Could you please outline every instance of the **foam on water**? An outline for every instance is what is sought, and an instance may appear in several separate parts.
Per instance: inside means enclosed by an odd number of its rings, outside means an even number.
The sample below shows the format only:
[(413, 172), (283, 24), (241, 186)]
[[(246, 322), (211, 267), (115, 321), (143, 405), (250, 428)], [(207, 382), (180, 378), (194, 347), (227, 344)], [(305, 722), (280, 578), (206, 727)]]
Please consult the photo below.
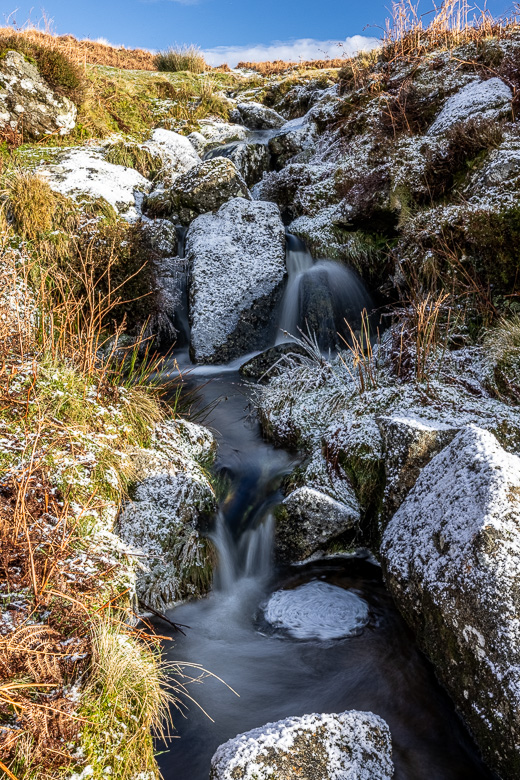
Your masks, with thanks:
[(368, 604), (354, 592), (320, 581), (312, 581), (292, 590), (281, 590), (274, 593), (269, 600), (265, 608), (265, 618), (273, 627), (285, 629), (291, 636), (300, 639), (310, 639), (327, 640), (344, 638), (358, 634), (367, 623), (369, 618)]

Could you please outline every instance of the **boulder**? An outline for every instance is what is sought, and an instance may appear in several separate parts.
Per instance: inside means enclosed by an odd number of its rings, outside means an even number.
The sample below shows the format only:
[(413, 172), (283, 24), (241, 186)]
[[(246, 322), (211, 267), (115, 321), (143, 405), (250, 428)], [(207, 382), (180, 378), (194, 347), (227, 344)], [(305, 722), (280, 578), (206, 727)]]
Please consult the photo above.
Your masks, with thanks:
[(225, 145), (230, 143), (244, 140), (247, 136), (247, 131), (243, 125), (223, 122), (217, 122), (213, 120), (200, 120), (199, 124), (200, 128), (199, 132), (190, 134), (188, 138), (195, 147), (199, 153), (203, 152), (207, 152), (217, 147)]
[(266, 348), (274, 340), (272, 313), (280, 297), (285, 273), (285, 232), (277, 205), (265, 202), (252, 202), (239, 197), (224, 204), (216, 214), (207, 213), (197, 218), (190, 226), (186, 240), (186, 257), (191, 266), (190, 291), (191, 351), (195, 362), (225, 362), (253, 350)]
[(80, 202), (85, 200), (91, 202), (101, 199), (111, 205), (121, 217), (130, 222), (136, 221), (140, 217), (144, 194), (150, 189), (151, 183), (136, 170), (107, 162), (101, 152), (95, 149), (77, 148), (69, 151), (60, 156), (58, 164), (43, 165), (36, 169), (37, 174), (49, 183), (50, 187), (57, 192), (71, 197)]
[(225, 157), (231, 160), (235, 165), (240, 174), (244, 179), (248, 186), (252, 186), (261, 180), (264, 173), (269, 171), (271, 162), (271, 154), (267, 145), (259, 142), (252, 142), (242, 143), (234, 143), (218, 148), (206, 155), (207, 158), (220, 157)]
[(216, 509), (215, 495), (206, 475), (206, 467), (212, 463), (215, 451), (215, 442), (212, 435), (207, 429), (189, 422), (169, 420), (156, 427), (151, 448), (147, 450), (140, 449), (130, 453), (135, 471), (137, 485), (133, 499), (124, 506), (118, 521), (118, 535), (136, 551), (144, 569), (137, 579), (137, 595), (143, 604), (162, 611), (181, 600), (206, 593), (211, 584), (214, 555), (211, 545), (200, 531), (207, 531), (206, 524)]
[(382, 718), (369, 712), (350, 711), (338, 714), (310, 714), (278, 721), (239, 735), (220, 746), (212, 759), (210, 780), (347, 780), (390, 780), (395, 772), (392, 760), (391, 736), (388, 726)]
[(317, 127), (309, 115), (292, 120), (284, 124), (282, 128), (269, 140), (269, 149), (274, 158), (276, 167), (280, 168), (286, 165), (288, 161), (296, 155), (312, 147), (317, 137)]
[(170, 347), (172, 343), (178, 336), (177, 321), (177, 314), (183, 303), (182, 297), (185, 284), (185, 262), (178, 257), (178, 240), (175, 226), (168, 220), (157, 219), (152, 221), (144, 220), (142, 224), (143, 233), (149, 249), (153, 278), (153, 307), (143, 336), (153, 338), (155, 346)]
[(240, 197), (251, 199), (247, 185), (237, 170), (233, 162), (225, 158), (218, 157), (204, 162), (176, 180), (174, 186), (170, 191), (171, 213), (177, 215), (181, 224), (189, 224), (197, 215), (216, 210), (232, 198)]
[(276, 526), (275, 537), (276, 555), (279, 560), (286, 562), (292, 562), (306, 559), (313, 553), (319, 550), (326, 550), (331, 543), (359, 524), (360, 516), (360, 509), (353, 490), (351, 492), (351, 502), (347, 504), (338, 501), (314, 488), (308, 487), (299, 487), (286, 497), (276, 513)]
[(170, 130), (159, 128), (154, 130), (149, 141), (142, 145), (152, 153), (160, 155), (163, 162), (163, 167), (157, 177), (167, 185), (172, 183), (177, 178), (201, 163), (201, 158), (188, 138)]
[(444, 133), (456, 124), (477, 116), (481, 119), (496, 119), (510, 110), (513, 97), (510, 87), (498, 77), (494, 77), (485, 81), (478, 79), (471, 82), (447, 99), (442, 109), (428, 130), (428, 135), (438, 135)]
[(252, 130), (260, 130), (281, 128), (287, 120), (274, 110), (254, 101), (237, 104), (239, 105), (231, 112), (230, 117), (232, 121), (240, 123)]
[(408, 493), (412, 489), (424, 466), (456, 436), (460, 429), (441, 422), (434, 423), (410, 416), (402, 415), (377, 417), (377, 422), (382, 435), (386, 482), (384, 494), (383, 514), (388, 519), (396, 512)]
[(418, 641), (435, 666), (437, 673), (471, 730), (487, 762), (505, 779), (520, 776), (520, 526), (520, 457), (505, 452), (491, 433), (472, 425), (460, 432), (446, 448), (431, 460), (386, 528), (381, 547), (381, 557), (386, 581), (401, 611), (416, 633)]
[(0, 129), (10, 128), (23, 134), (25, 140), (36, 140), (48, 135), (67, 135), (75, 128), (77, 109), (73, 102), (66, 97), (55, 93), (41, 77), (36, 66), (22, 54), (16, 51), (8, 51), (0, 60)]
[(359, 528), (361, 517), (361, 508), (348, 475), (339, 463), (333, 464), (325, 458), (321, 450), (317, 448), (304, 464), (297, 467), (287, 480), (290, 490), (283, 502), (275, 511), (276, 522), (275, 535), (276, 557), (283, 562), (301, 561), (316, 552), (329, 552), (333, 547), (336, 551), (339, 546), (350, 547), (354, 534), (350, 532)]
[(270, 369), (282, 358), (287, 355), (307, 355), (305, 348), (296, 343), (287, 342), (275, 346), (268, 349), (253, 357), (239, 367), (239, 373), (246, 378), (263, 382), (269, 381), (270, 375)]

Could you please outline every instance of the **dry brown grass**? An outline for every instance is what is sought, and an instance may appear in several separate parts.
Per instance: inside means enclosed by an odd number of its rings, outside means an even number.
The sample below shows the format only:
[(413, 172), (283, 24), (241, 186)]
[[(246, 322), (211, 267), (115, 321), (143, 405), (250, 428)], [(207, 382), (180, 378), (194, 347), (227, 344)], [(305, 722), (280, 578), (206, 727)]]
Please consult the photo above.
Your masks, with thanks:
[(310, 60), (295, 62), (277, 60), (270, 62), (239, 62), (236, 67), (255, 71), (263, 76), (277, 75), (288, 72), (309, 69), (338, 69), (345, 65), (345, 58), (336, 58), (334, 59)]
[(124, 69), (156, 71), (155, 56), (150, 52), (143, 49), (128, 49), (124, 47), (116, 47), (87, 39), (79, 40), (71, 35), (57, 35), (32, 28), (18, 30), (8, 27), (0, 28), (0, 36), (13, 36), (20, 37), (37, 45), (61, 52), (72, 62), (78, 66), (86, 67), (87, 64), (96, 64)]
[(450, 50), (468, 43), (481, 44), (491, 37), (499, 39), (510, 37), (514, 30), (518, 30), (518, 16), (514, 15), (497, 19), (493, 17), (489, 11), (470, 5), (467, 0), (444, 0), (432, 15), (419, 13), (419, 2), (413, 3), (413, 0), (395, 0), (392, 4), (392, 17), (387, 20), (381, 56), (387, 63), (397, 59), (420, 57), (434, 49)]

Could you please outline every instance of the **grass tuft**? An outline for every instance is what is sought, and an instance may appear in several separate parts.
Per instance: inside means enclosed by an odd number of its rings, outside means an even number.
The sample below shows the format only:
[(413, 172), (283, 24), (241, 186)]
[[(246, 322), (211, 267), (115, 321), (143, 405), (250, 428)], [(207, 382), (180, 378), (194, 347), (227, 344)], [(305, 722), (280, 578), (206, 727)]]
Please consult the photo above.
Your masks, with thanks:
[(202, 73), (209, 69), (203, 55), (198, 47), (194, 45), (184, 45), (171, 47), (165, 51), (159, 52), (156, 56), (155, 63), (158, 71), (175, 72), (187, 71), (194, 73)]

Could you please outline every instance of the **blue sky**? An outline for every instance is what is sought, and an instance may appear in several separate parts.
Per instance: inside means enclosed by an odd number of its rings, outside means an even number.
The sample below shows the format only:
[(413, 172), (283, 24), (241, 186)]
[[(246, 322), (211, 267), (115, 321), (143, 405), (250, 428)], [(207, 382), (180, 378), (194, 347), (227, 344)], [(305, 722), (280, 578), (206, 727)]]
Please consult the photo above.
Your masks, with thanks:
[[(319, 57), (322, 51), (339, 57), (336, 41), (360, 35), (378, 38), (392, 0), (45, 0), (44, 8), (47, 16), (53, 20), (53, 29), (60, 34), (72, 33), (78, 37), (102, 38), (116, 44), (154, 49), (161, 49), (176, 43), (194, 43), (210, 53), (212, 63), (240, 58), (249, 59)], [(1, 9), (5, 20), (11, 11), (18, 9), (9, 19), (21, 25), (30, 17), (35, 24), (42, 17), (39, 7), (23, 1), (10, 7), (2, 0)], [(488, 0), (487, 7), (495, 14), (505, 13), (512, 4), (503, 0)], [(360, 45), (360, 40), (356, 38), (346, 44), (347, 51)], [(422, 0), (421, 11), (431, 9), (431, 0)], [(276, 42), (286, 44), (280, 47)]]

